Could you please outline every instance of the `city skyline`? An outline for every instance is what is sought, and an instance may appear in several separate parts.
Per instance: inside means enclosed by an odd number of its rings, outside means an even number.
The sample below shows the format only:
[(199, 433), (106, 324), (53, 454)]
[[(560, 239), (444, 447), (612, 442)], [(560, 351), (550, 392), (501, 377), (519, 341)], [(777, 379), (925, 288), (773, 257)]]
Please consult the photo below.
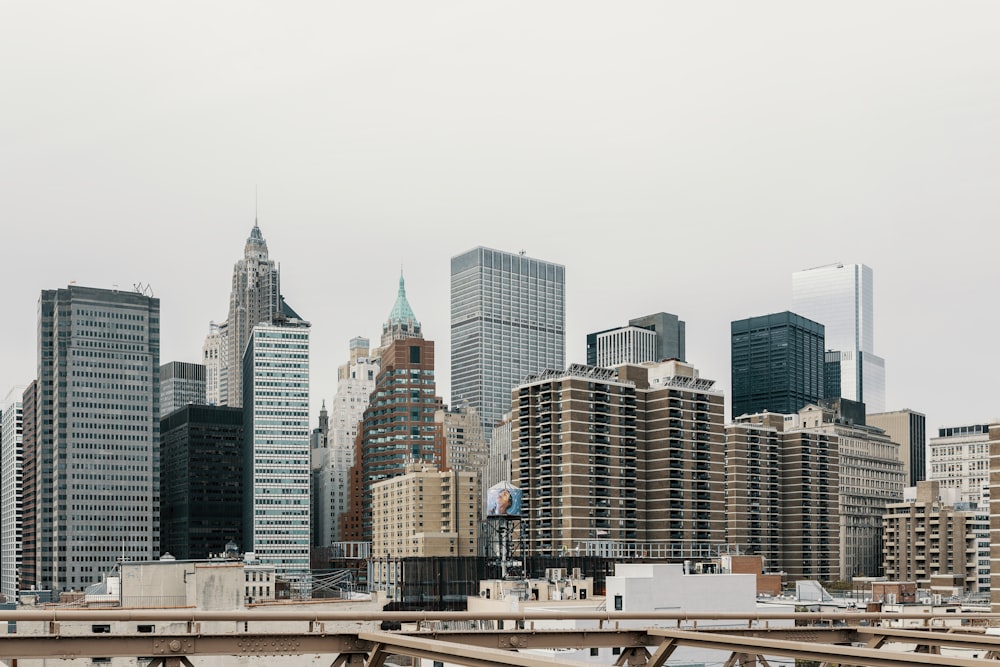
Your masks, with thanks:
[[(566, 266), (566, 364), (585, 360), (585, 336), (651, 312), (673, 312), (687, 323), (687, 359), (729, 395), (729, 321), (792, 309), (790, 274), (837, 261), (866, 264), (875, 271), (876, 348), (887, 364), (886, 410), (911, 409), (927, 414), (927, 427), (981, 423), (1000, 415), (991, 382), (1000, 354), (989, 337), (1000, 318), (987, 304), (999, 274), (988, 258), (971, 255), (974, 241), (989, 243), (1000, 207), (992, 196), (1000, 137), (993, 120), (1000, 102), (992, 32), (1000, 7), (959, 3), (946, 12), (923, 5), (888, 2), (875, 6), (845, 3), (825, 14), (789, 3), (718, 9), (639, 3), (626, 9), (561, 3), (543, 7), (399, 6), (389, 16), (368, 7), (309, 6), (310, 18), (266, 6), (235, 13), (208, 6), (198, 27), (178, 8), (152, 17), (136, 6), (119, 17), (143, 28), (126, 31), (104, 11), (66, 5), (54, 18), (40, 7), (18, 6), (6, 22), (0, 55), (25, 65), (0, 72), (9, 100), (0, 129), (0, 176), (6, 185), (2, 273), (9, 319), (0, 338), (0, 392), (34, 379), (37, 300), (41, 290), (77, 285), (131, 291), (134, 284), (150, 285), (162, 304), (161, 361), (198, 361), (209, 321), (225, 318), (233, 265), (253, 224), (259, 184), (259, 220), (291, 304), (314, 324), (310, 424), (333, 393), (345, 343), (358, 334), (376, 341), (403, 264), (410, 300), (438, 354), (439, 395), (449, 397), (448, 259), (477, 245), (544, 258)], [(927, 364), (943, 364), (964, 391), (928, 379)]]

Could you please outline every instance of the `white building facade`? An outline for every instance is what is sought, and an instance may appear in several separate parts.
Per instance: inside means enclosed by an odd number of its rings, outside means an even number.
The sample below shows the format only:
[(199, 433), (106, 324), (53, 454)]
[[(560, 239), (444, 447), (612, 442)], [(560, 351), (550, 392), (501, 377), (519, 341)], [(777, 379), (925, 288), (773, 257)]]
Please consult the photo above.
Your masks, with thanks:
[(294, 589), (302, 593), (309, 590), (310, 520), (309, 381), (309, 323), (292, 318), (281, 324), (259, 324), (253, 327), (244, 356), (243, 376), (244, 380), (244, 522), (243, 539), (247, 551), (253, 551), (261, 563), (274, 566), (279, 577), (291, 581)]
[(18, 571), (21, 561), (23, 515), (22, 510), (22, 471), (23, 467), (22, 416), (22, 398), (25, 386), (14, 386), (0, 405), (0, 593), (10, 600), (15, 596), (18, 589)]
[(202, 363), (205, 367), (205, 399), (207, 405), (222, 405), (227, 390), (225, 357), (226, 351), (223, 346), (227, 326), (225, 322), (221, 325), (211, 322), (210, 329), (203, 345), (202, 356)]
[(959, 502), (974, 503), (980, 506), (989, 501), (982, 496), (988, 492), (989, 480), (989, 424), (974, 424), (960, 426), (939, 428), (937, 437), (929, 438), (928, 479), (939, 482), (941, 491), (953, 490), (959, 494)]

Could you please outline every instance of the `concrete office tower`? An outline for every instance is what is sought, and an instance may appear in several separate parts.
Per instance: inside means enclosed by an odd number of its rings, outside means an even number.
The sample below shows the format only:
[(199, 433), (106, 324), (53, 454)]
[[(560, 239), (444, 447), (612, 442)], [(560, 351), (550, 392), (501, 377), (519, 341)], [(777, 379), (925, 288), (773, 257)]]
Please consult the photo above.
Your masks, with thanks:
[[(390, 341), (380, 354), (380, 365), (368, 406), (364, 411), (355, 446), (355, 461), (350, 474), (350, 510), (341, 518), (342, 541), (370, 541), (372, 533), (371, 492), (375, 482), (405, 474), (407, 464), (417, 462), (444, 469), (446, 465), (444, 441), (441, 425), (434, 421), (435, 412), (442, 408), (442, 401), (435, 393), (435, 372), (434, 343), (423, 338), (400, 335)], [(401, 334), (412, 332), (409, 324), (416, 321), (402, 291), (383, 329)]]
[[(957, 494), (942, 490), (937, 481), (919, 481), (913, 492), (913, 499), (889, 505), (883, 519), (883, 532), (884, 574), (891, 581), (915, 581), (920, 589), (931, 589), (931, 578), (940, 575), (955, 575), (956, 582), (967, 594), (986, 593), (990, 589), (989, 546), (990, 517), (988, 507), (979, 508), (957, 501)], [(988, 564), (980, 565), (981, 560)]]
[(160, 408), (161, 418), (189, 404), (206, 405), (206, 369), (205, 365), (174, 361), (161, 366), (160, 373)]
[(22, 490), (22, 542), (20, 572), (17, 585), (22, 591), (38, 587), (39, 578), (38, 548), (38, 538), (39, 528), (37, 522), (39, 512), (37, 486), (41, 473), (42, 465), (38, 440), (40, 435), (37, 410), (38, 398), (38, 383), (36, 379), (30, 383), (22, 394), (22, 439), (23, 443)]
[(991, 425), (987, 423), (969, 425), (939, 428), (937, 437), (930, 437), (928, 463), (929, 471), (928, 480), (939, 481), (942, 492), (954, 489), (960, 494), (960, 502), (979, 503), (983, 501), (983, 493), (989, 486), (990, 452), (989, 446)]
[(995, 420), (989, 424), (988, 433), (989, 460), (990, 470), (989, 495), (990, 527), (990, 561), (991, 573), (990, 596), (990, 612), (995, 613), (1000, 613), (1000, 424)]
[(824, 383), (824, 326), (791, 312), (778, 313), (731, 322), (732, 415), (734, 419), (739, 416), (767, 411), (785, 414), (793, 413), (810, 403), (816, 403), (823, 397)]
[(159, 396), (160, 300), (139, 293), (71, 286), (64, 289), (42, 291), (39, 303), (38, 375), (35, 497), (31, 500), (35, 513), (37, 586), (57, 590), (80, 589), (98, 581), (121, 558), (144, 560), (159, 557)]
[(244, 357), (243, 378), (244, 385), (243, 506), (243, 537), (245, 550), (254, 552), (261, 563), (274, 565), (279, 576), (291, 582), (298, 595), (308, 596), (311, 585), (310, 566), (309, 345), (309, 324), (295, 315), (271, 324), (257, 324), (252, 329)]
[(483, 433), (481, 419), (474, 408), (460, 408), (455, 410), (441, 409), (435, 415), (435, 422), (442, 424), (446, 448), (445, 459), (448, 463), (449, 468), (460, 471), (468, 471), (476, 473), (477, 479), (481, 479), (487, 463), (488, 447)]
[(372, 554), (377, 557), (395, 558), (416, 557), (452, 557), (477, 555), (481, 491), (478, 475), (472, 471), (440, 470), (435, 466), (416, 463), (407, 466), (404, 475), (374, 483), (372, 487)]
[(168, 552), (180, 560), (203, 559), (222, 552), (230, 540), (243, 547), (243, 410), (238, 408), (189, 404), (161, 419), (160, 539), (162, 552)]
[(20, 567), (23, 541), (23, 418), (22, 403), (25, 386), (16, 386), (10, 390), (0, 406), (0, 593), (10, 600), (15, 598), (18, 588), (18, 571)]
[(824, 325), (826, 349), (840, 353), (840, 393), (836, 396), (828, 395), (824, 398), (841, 397), (864, 403), (869, 412), (879, 413), (885, 411), (885, 361), (874, 353), (873, 275), (871, 268), (861, 264), (842, 264), (838, 263), (792, 273), (793, 308), (796, 313)]
[(213, 322), (210, 325), (210, 332), (206, 337), (202, 352), (202, 363), (205, 367), (205, 402), (209, 405), (220, 405), (224, 404), (228, 389), (228, 384), (226, 374), (226, 354), (228, 350), (225, 333), (228, 329), (226, 322), (220, 325)]
[(837, 435), (838, 441), (840, 544), (841, 561), (839, 579), (846, 580), (853, 576), (879, 576), (882, 568), (881, 533), (881, 518), (889, 504), (901, 501), (905, 478), (899, 454), (900, 446), (878, 429), (845, 418), (842, 401), (824, 402), (822, 406), (810, 405), (797, 412), (798, 429), (808, 433)]
[(281, 300), (279, 269), (275, 262), (269, 258), (267, 245), (256, 222), (245, 244), (244, 255), (234, 266), (229, 308), (225, 331), (221, 333), (220, 347), (225, 347), (225, 368), (226, 392), (223, 404), (234, 407), (242, 406), (244, 352), (254, 326), (262, 323), (269, 324), (284, 317), (286, 308)]
[(623, 364), (635, 364), (673, 359), (685, 360), (685, 322), (680, 320), (676, 315), (662, 312), (630, 320), (628, 326), (615, 328), (589, 334), (586, 339), (587, 347), (586, 352), (588, 365), (609, 368), (613, 368)]
[(338, 382), (336, 394), (333, 399), (327, 448), (321, 451), (313, 450), (313, 463), (316, 468), (317, 516), (315, 545), (327, 545), (342, 541), (341, 519), (349, 510), (351, 480), (350, 471), (355, 462), (355, 444), (361, 420), (375, 386), (375, 380), (379, 367), (378, 359), (370, 357), (369, 339), (355, 336), (350, 342), (349, 360), (338, 368)]
[(451, 405), (475, 407), (482, 419), (484, 434), (491, 435), (492, 429), (511, 408), (511, 390), (529, 374), (548, 369), (565, 367), (565, 270), (562, 265), (482, 247), (478, 247), (451, 259), (451, 370), (452, 388)]
[(711, 462), (723, 459), (724, 446), (722, 393), (713, 389), (713, 381), (699, 378), (693, 366), (674, 361), (606, 369), (572, 364), (567, 371), (547, 371), (530, 377), (515, 389), (512, 413), (513, 480), (524, 492), (523, 518), (529, 553), (555, 555), (595, 540), (630, 545), (653, 544), (675, 558), (706, 555), (722, 543), (724, 531), (723, 469)]
[(769, 571), (784, 571), (790, 580), (804, 579), (839, 580), (840, 566), (839, 475), (838, 437), (832, 434), (785, 430), (786, 415), (766, 413), (742, 416), (726, 427), (726, 539), (728, 547), (763, 556)]
[(900, 455), (903, 463), (907, 486), (916, 487), (918, 482), (927, 479), (927, 440), (925, 415), (908, 409), (891, 412), (868, 414), (865, 421), (868, 425), (883, 429), (892, 441), (900, 445)]

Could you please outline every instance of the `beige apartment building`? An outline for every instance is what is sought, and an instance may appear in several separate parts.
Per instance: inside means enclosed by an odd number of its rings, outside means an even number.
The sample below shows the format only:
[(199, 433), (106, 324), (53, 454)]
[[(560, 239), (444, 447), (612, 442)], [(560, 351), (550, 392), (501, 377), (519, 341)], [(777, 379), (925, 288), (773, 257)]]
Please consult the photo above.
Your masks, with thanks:
[(784, 571), (790, 580), (811, 578), (825, 580), (840, 579), (840, 515), (838, 498), (839, 474), (838, 436), (826, 433), (813, 433), (800, 430), (784, 431), (786, 415), (772, 413), (742, 416), (726, 428), (726, 535), (728, 547), (763, 556), (767, 571)]
[(637, 554), (647, 550), (678, 558), (709, 556), (722, 543), (724, 531), (724, 458), (723, 396), (688, 363), (670, 361), (623, 366), (613, 370), (573, 364), (566, 371), (547, 371), (530, 377), (513, 391), (512, 434), (513, 481), (524, 491), (522, 520), (528, 554), (556, 555), (594, 542), (634, 546)]
[(475, 556), (478, 552), (478, 526), (481, 514), (481, 495), (479, 477), (475, 472), (450, 470), (442, 471), (431, 465), (410, 464), (403, 475), (375, 483), (372, 487), (372, 555), (376, 557), (403, 558), (413, 556)]
[[(973, 509), (954, 502), (960, 496), (955, 490), (943, 489), (938, 481), (921, 481), (916, 484), (915, 499), (905, 502), (890, 504), (883, 518), (884, 541), (883, 545), (884, 573), (890, 580), (915, 581), (920, 588), (930, 588), (932, 577), (943, 574), (953, 575), (956, 581), (961, 583), (967, 594), (989, 591), (989, 512), (987, 508)], [(949, 492), (950, 502), (942, 497), (942, 492)]]

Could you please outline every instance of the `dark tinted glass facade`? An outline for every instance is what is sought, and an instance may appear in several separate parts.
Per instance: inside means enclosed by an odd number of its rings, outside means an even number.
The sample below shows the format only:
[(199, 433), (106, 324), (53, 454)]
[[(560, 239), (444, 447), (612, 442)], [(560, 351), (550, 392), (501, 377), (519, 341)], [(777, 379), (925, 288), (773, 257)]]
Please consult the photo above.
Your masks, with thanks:
[(243, 417), (241, 408), (189, 405), (164, 418), (161, 424), (161, 548), (179, 559), (205, 559), (212, 553), (222, 552), (226, 543), (232, 539), (243, 549), (242, 526)]
[(824, 396), (824, 326), (791, 312), (785, 312), (731, 322), (732, 417), (766, 411), (787, 414), (796, 412), (809, 403), (817, 403)]

